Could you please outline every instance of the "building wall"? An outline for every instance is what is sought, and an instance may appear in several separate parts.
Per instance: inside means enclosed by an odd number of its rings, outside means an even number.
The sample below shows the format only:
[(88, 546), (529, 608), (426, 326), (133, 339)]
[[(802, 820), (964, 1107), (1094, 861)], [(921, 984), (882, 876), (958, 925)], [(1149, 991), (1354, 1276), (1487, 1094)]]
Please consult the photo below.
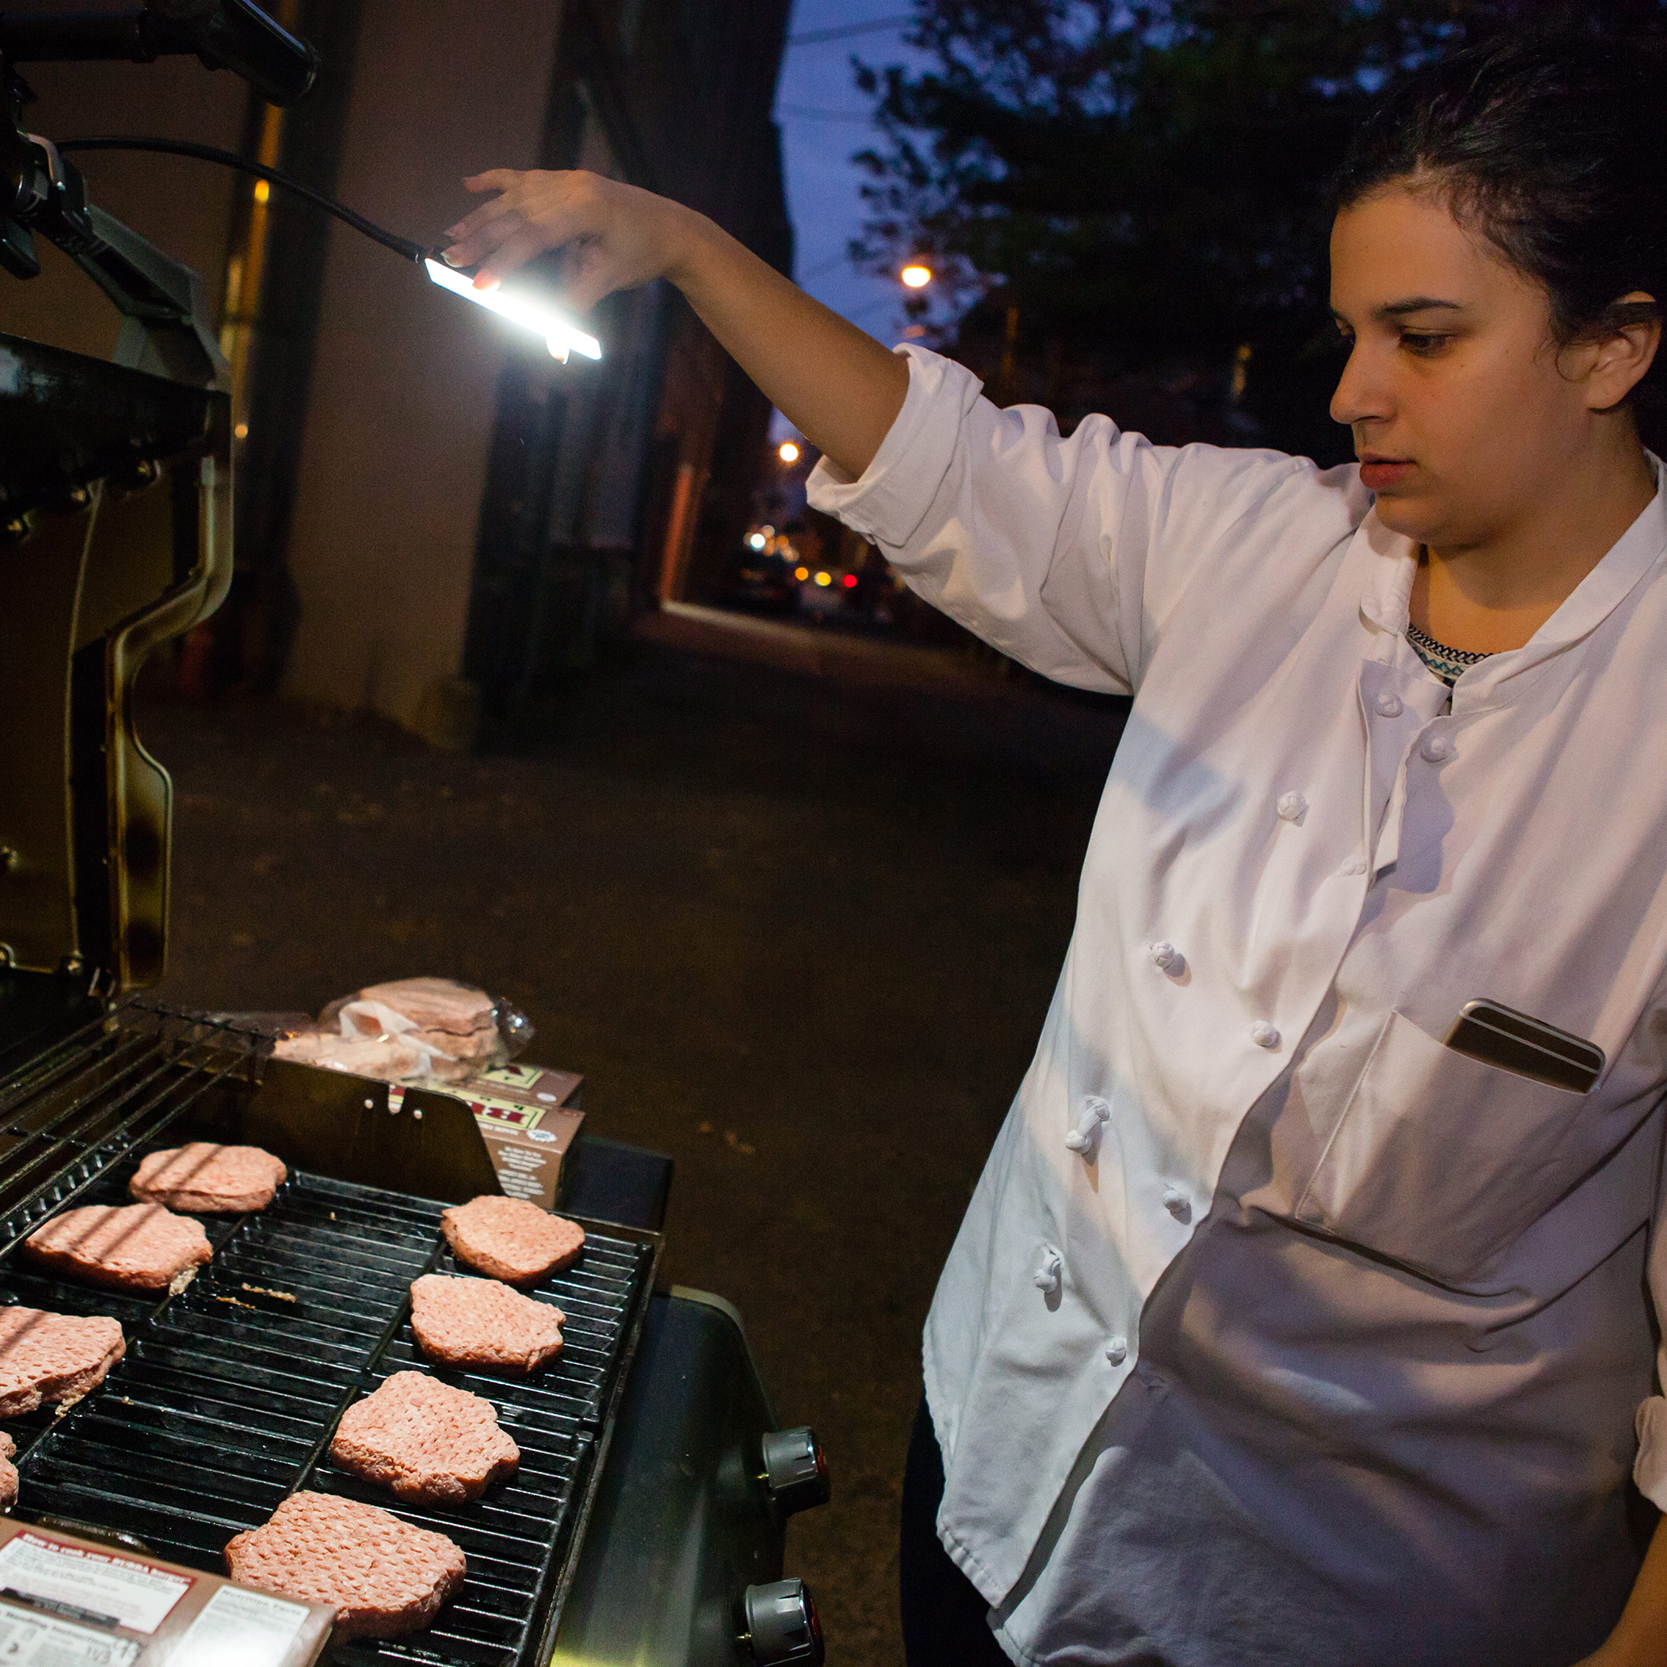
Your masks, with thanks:
[[(288, 555), (301, 615), (283, 686), (296, 698), (348, 708), (368, 707), (442, 743), (464, 739), (466, 692), (458, 688), (473, 556), (499, 377), (510, 354), (549, 356), (536, 338), (517, 338), (504, 323), (438, 289), (387, 251), (339, 227), (331, 236)], [(562, 6), (549, 0), (494, 0), (487, 29), (479, 6), (454, 0), (366, 0), (337, 185), (341, 199), (380, 224), (422, 241), (433, 240), (471, 204), (460, 179), (493, 166), (525, 167), (536, 162)]]
[[(566, 679), (593, 662), (637, 608), (684, 594), (691, 573), (713, 565), (715, 551), (739, 544), (760, 460), (770, 408), (675, 293), (662, 283), (606, 304), (598, 330), (612, 354), (602, 376), (561, 379), (512, 369), (500, 390), (493, 457), (483, 502), (465, 663), (494, 725), (534, 728)], [(790, 270), (792, 250), (772, 108), (789, 0), (588, 0), (573, 8), (559, 44), (541, 165), (588, 168), (656, 190), (709, 215), (779, 269)]]

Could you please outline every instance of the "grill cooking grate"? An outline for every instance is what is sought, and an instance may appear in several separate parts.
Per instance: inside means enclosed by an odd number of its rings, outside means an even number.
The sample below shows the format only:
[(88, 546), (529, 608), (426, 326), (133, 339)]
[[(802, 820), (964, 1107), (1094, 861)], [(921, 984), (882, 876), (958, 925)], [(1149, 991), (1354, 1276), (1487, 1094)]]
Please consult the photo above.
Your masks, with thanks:
[[(35, 1272), (15, 1248), (0, 1264), (0, 1302), (120, 1319), (128, 1353), (99, 1388), (60, 1418), (49, 1408), (6, 1424), (19, 1444), (20, 1514), (137, 1535), (157, 1556), (219, 1572), (227, 1539), (264, 1521), (287, 1494), (303, 1486), (359, 1499), (454, 1538), (469, 1560), (466, 1582), (430, 1628), (405, 1641), (337, 1644), (329, 1659), (351, 1667), (400, 1663), (514, 1667), (545, 1659), (654, 1273), (658, 1236), (591, 1222), (579, 1262), (532, 1289), (567, 1314), (562, 1355), (530, 1381), (475, 1374), (429, 1363), (416, 1348), (409, 1322), (409, 1283), (425, 1271), (456, 1272), (439, 1231), (440, 1203), (296, 1172), (264, 1214), (201, 1218), (216, 1254), (181, 1295), (165, 1300), (97, 1291)], [(65, 1061), (44, 1088), (80, 1110), (44, 1130), (38, 1093), (30, 1093), (31, 1139), (80, 1143), (56, 1162), (63, 1172), (18, 1205), (9, 1191), (2, 1248), (66, 1203), (122, 1203), (142, 1145), (245, 1057), (192, 1042), (190, 1059), (153, 1036), (148, 1058), (117, 1032), (93, 1063)], [(326, 1445), (344, 1408), (401, 1369), (420, 1369), (488, 1398), (523, 1454), (518, 1476), (475, 1503), (453, 1508), (411, 1507), (333, 1467)], [(0, 1146), (0, 1186), (11, 1178), (10, 1150)]]

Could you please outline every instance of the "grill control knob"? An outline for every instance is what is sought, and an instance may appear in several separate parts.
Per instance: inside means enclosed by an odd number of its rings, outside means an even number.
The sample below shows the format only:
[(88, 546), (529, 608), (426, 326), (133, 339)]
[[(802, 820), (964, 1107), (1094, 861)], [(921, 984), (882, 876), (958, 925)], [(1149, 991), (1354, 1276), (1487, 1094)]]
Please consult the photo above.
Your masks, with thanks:
[(827, 1503), (831, 1492), (826, 1460), (814, 1432), (808, 1426), (766, 1433), (762, 1439), (763, 1478), (779, 1511), (785, 1516)]
[(746, 1630), (743, 1642), (753, 1661), (764, 1667), (792, 1663), (823, 1663), (824, 1645), (819, 1619), (810, 1592), (798, 1578), (747, 1586), (743, 1600)]

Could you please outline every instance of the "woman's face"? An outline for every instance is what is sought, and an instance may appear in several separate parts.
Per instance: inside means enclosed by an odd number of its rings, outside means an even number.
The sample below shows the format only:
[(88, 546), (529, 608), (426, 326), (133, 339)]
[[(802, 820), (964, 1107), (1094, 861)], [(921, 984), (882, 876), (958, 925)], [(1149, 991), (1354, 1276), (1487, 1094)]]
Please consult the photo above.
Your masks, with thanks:
[[(1351, 426), (1364, 484), (1376, 492), (1379, 518), (1392, 529), (1441, 550), (1471, 547), (1498, 538), (1529, 514), (1590, 439), (1596, 399), (1609, 398), (1596, 345), (1558, 349), (1552, 337), (1549, 299), (1541, 287), (1516, 270), (1482, 238), (1461, 226), (1436, 194), (1391, 186), (1339, 213), (1331, 237), (1332, 311), (1351, 351), (1330, 408), (1334, 419)], [(1631, 386), (1630, 379), (1613, 394), (1617, 402)]]

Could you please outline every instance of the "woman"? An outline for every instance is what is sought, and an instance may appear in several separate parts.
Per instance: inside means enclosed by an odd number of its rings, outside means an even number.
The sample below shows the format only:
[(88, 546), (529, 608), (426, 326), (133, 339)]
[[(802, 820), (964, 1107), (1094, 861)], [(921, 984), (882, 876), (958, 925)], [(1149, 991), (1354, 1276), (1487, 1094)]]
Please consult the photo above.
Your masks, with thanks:
[(487, 173), (469, 184), (498, 195), (456, 228), (452, 258), (494, 280), (545, 248), (568, 246), (573, 304), (666, 274), (779, 407), (824, 451), (811, 497), (873, 539), (915, 589), (1003, 650), (1059, 681), (1136, 695), (1086, 858), (1077, 928), (1044, 1033), (942, 1277), (925, 1333), (926, 1403), (905, 1489), (904, 1602), (911, 1661), (1268, 1664), (1667, 1662), (1667, 1545), (1636, 1493), (1667, 1504), (1667, 1406), (1658, 1388), (1652, 1307), (1667, 1293), (1667, 1251), (1649, 1252), (1659, 1204), (1667, 1049), (1667, 513), (1632, 408), (1657, 349), (1667, 274), (1660, 76), (1638, 55), (1556, 40), (1469, 52), (1404, 84), (1364, 129), (1345, 166), (1332, 238), (1332, 306), (1349, 351), (1332, 414), (1352, 429), (1360, 464), (1330, 471), (1275, 453), (1160, 448), (1093, 417), (1064, 441), (1041, 409), (995, 410), (966, 371), (919, 349), (888, 355), (685, 209), (586, 175)]

